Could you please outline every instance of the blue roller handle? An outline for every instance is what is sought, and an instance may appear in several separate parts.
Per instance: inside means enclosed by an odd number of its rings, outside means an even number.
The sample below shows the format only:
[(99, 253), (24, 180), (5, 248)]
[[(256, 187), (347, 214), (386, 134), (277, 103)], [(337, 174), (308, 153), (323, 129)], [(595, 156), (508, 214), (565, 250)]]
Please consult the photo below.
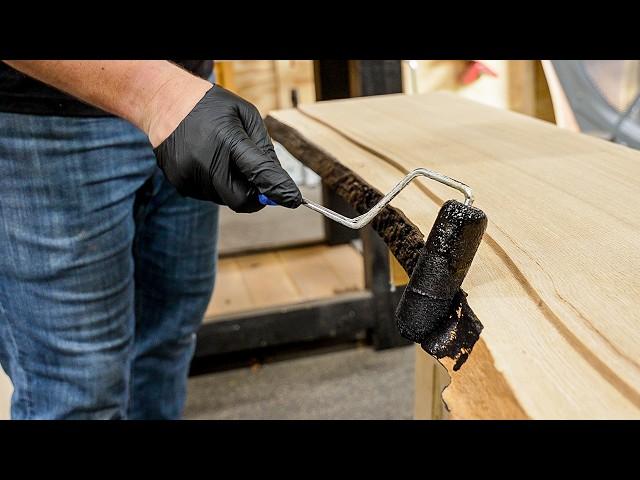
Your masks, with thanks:
[(259, 202), (263, 205), (267, 205), (274, 206), (279, 205), (268, 198), (268, 197), (262, 194), (259, 194), (258, 196)]

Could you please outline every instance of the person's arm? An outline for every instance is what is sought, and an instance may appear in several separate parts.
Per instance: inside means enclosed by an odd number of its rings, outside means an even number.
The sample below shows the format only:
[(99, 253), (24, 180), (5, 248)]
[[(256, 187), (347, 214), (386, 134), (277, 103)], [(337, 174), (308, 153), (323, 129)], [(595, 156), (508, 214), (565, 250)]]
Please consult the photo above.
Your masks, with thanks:
[(198, 77), (167, 61), (150, 61), (142, 60), (124, 61), (28, 60), (4, 60), (7, 64), (31, 77), (35, 78), (101, 109), (128, 120), (147, 134), (153, 147), (158, 146), (177, 126), (211, 87), (211, 83)]
[(12, 60), (5, 62), (13, 68), (106, 111), (128, 120), (147, 134), (159, 164), (169, 180), (183, 195), (227, 205), (239, 212), (257, 211), (263, 207), (258, 200), (258, 192), (285, 207), (296, 208), (302, 201), (302, 196), (294, 182), (280, 166), (264, 124), (256, 108), (248, 102), (218, 86), (193, 75), (168, 61), (122, 61)]

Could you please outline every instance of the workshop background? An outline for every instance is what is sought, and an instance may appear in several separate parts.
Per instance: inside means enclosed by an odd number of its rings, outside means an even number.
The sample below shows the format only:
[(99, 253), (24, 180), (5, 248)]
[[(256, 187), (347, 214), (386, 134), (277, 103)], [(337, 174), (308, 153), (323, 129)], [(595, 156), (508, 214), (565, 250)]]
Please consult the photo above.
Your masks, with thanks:
[[(189, 419), (398, 419), (447, 417), (438, 392), (448, 383), (448, 374), (435, 360), (427, 366), (417, 362), (416, 349), (398, 336), (392, 324), (393, 309), (408, 278), (384, 243), (369, 229), (357, 233), (329, 221), (308, 209), (266, 208), (248, 218), (223, 207), (220, 222), (220, 259), (214, 294), (206, 314), (193, 363), (185, 418)], [(215, 62), (216, 82), (254, 103), (264, 117), (272, 111), (325, 100), (396, 93), (413, 94), (444, 90), (485, 104), (553, 122), (564, 128), (600, 135), (597, 125), (581, 124), (558, 62), (530, 60), (397, 60), (379, 61), (244, 60)], [(640, 69), (637, 61), (593, 61), (585, 65), (604, 97), (621, 112), (638, 96)], [(301, 189), (305, 197), (351, 216), (354, 212), (314, 174), (276, 142), (278, 157)], [(5, 375), (0, 371), (0, 418), (8, 418), (11, 387)], [(416, 390), (433, 392), (428, 400), (418, 398)], [(430, 372), (425, 386), (425, 368)], [(416, 364), (421, 376), (416, 378)]]

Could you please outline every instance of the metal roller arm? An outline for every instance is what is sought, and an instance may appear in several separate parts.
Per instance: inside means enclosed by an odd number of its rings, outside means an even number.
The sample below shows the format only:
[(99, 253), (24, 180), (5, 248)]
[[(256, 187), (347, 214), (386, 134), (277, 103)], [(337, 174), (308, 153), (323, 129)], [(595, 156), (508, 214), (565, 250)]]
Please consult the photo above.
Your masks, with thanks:
[(351, 229), (359, 229), (367, 225), (401, 190), (415, 178), (419, 176), (423, 176), (439, 182), (457, 190), (463, 193), (465, 197), (464, 204), (470, 206), (472, 205), (474, 200), (473, 193), (470, 187), (463, 183), (434, 171), (423, 168), (417, 168), (411, 172), (405, 177), (371, 209), (367, 212), (355, 218), (349, 218), (314, 202), (303, 198), (302, 204), (308, 208), (320, 213), (333, 220)]

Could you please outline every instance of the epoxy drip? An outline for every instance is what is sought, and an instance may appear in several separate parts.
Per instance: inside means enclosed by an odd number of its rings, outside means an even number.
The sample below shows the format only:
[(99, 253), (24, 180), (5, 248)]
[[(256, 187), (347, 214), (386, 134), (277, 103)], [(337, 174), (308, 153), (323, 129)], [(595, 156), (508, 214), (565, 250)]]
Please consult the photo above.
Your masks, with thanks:
[(467, 293), (459, 289), (453, 299), (447, 317), (438, 325), (434, 327), (421, 345), (426, 352), (439, 359), (446, 357), (452, 358), (455, 362), (453, 370), (457, 371), (467, 359), (479, 337), (483, 327), (478, 319), (468, 304), (466, 299)]

